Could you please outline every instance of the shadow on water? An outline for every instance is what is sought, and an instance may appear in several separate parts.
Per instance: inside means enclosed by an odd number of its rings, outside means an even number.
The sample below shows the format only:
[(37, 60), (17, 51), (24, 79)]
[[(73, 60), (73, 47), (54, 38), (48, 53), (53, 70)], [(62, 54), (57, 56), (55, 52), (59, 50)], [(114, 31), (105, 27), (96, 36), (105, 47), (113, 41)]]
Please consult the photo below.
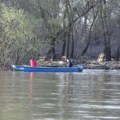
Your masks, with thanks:
[(0, 72), (0, 120), (27, 120), (25, 119), (34, 120), (40, 119), (55, 120), (59, 120), (57, 119), (66, 120), (120, 120), (120, 114), (119, 116), (120, 106), (120, 71), (86, 70), (84, 72), (80, 73), (40, 73), (10, 72)]

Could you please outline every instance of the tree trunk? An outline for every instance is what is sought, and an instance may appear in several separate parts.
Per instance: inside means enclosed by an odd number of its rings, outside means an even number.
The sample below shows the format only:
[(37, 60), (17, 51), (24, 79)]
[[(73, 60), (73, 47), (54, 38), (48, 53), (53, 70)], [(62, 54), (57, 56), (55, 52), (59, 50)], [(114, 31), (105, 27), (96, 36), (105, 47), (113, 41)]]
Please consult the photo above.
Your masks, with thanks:
[(117, 48), (115, 56), (115, 60), (118, 61), (119, 61), (120, 55), (120, 44)]
[(106, 19), (107, 16), (106, 13), (107, 15), (106, 10), (106, 0), (105, 0), (100, 3), (102, 3), (101, 14), (102, 23), (104, 35), (105, 47), (105, 55), (106, 61), (111, 61), (111, 49), (110, 40), (109, 31), (108, 31)]
[[(47, 53), (48, 55), (49, 56), (50, 56), (51, 61), (53, 61), (55, 58), (55, 53), (56, 55), (55, 48), (55, 39), (54, 37), (51, 41), (50, 48)], [(48, 57), (48, 58), (49, 58), (50, 57)]]
[(73, 33), (73, 29), (72, 27), (72, 31), (71, 40), (71, 53), (70, 57), (73, 58), (74, 56), (74, 37)]
[[(87, 40), (88, 38), (87, 43), (84, 49), (81, 54), (83, 56), (87, 51), (91, 41), (91, 35), (92, 33), (91, 34), (92, 30), (93, 27), (95, 22), (98, 15), (99, 9), (95, 14), (94, 11), (95, 12), (93, 8), (93, 14), (94, 14), (93, 19), (93, 21), (90, 27), (88, 36)], [(87, 18), (86, 17), (86, 19), (87, 19)]]
[(66, 40), (64, 38), (62, 48), (62, 54), (61, 52), (62, 56), (65, 56), (65, 52), (66, 44)]

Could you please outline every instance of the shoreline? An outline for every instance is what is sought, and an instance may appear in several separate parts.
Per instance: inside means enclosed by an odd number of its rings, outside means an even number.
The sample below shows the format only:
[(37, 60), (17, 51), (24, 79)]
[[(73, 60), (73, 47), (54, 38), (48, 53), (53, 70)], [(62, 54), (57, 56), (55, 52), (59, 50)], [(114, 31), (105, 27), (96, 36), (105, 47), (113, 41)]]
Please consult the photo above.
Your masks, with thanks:
[[(84, 69), (96, 69), (111, 70), (116, 70), (114, 69), (120, 70), (120, 61), (107, 61), (99, 62), (95, 60), (84, 60), (80, 61), (82, 60), (76, 61), (78, 60), (73, 60), (73, 65), (79, 65), (77, 64), (83, 65)], [(55, 66), (62, 67), (66, 66), (66, 62), (60, 61), (40, 61), (38, 62), (40, 66)]]
[(83, 63), (82, 63), (84, 67), (84, 69), (97, 69), (110, 70), (120, 70), (120, 61), (106, 61), (102, 62), (94, 61), (88, 61)]
[[(96, 60), (73, 60), (73, 66), (80, 65), (84, 66), (83, 67), (83, 69), (87, 69), (100, 70), (120, 70), (120, 61), (107, 61), (99, 62)], [(49, 67), (53, 66), (51, 67), (65, 67), (66, 66), (66, 62), (64, 62), (59, 60), (57, 61), (36, 61), (38, 62), (38, 66), (40, 66), (45, 67), (45, 66)], [(6, 70), (2, 69), (0, 69), (0, 71), (8, 71), (12, 70), (12, 66), (11, 68), (7, 70), (6, 68)]]

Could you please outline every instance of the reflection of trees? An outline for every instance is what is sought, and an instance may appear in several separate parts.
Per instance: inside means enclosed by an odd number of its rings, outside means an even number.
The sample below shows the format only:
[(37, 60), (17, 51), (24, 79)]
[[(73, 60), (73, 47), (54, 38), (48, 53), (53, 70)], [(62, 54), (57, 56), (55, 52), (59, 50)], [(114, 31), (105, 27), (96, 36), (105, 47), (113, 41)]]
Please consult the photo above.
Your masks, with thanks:
[(31, 112), (32, 117), (35, 119), (41, 118), (41, 119), (46, 117), (50, 118), (54, 116), (58, 116), (59, 114), (59, 101), (58, 103), (59, 97), (58, 98), (59, 94), (59, 85), (60, 85), (58, 80), (58, 76), (52, 73), (40, 73), (36, 74), (32, 79), (30, 75), (29, 86), (29, 105)]
[(103, 93), (104, 91), (104, 96), (103, 96), (105, 100), (111, 100), (114, 99), (112, 100), (117, 99), (120, 97), (118, 96), (120, 92), (120, 86), (119, 79), (119, 75), (117, 78), (116, 75), (112, 75), (108, 74), (106, 75), (104, 75), (104, 86)]
[(76, 103), (77, 102), (84, 101), (88, 99), (90, 100), (91, 98), (91, 100), (94, 99), (102, 99), (100, 98), (101, 96), (101, 90), (104, 86), (103, 85), (104, 79), (103, 82), (98, 80), (102, 79), (101, 78), (101, 76), (93, 75), (87, 74), (89, 75), (82, 75), (76, 74), (74, 77), (74, 79), (70, 79), (69, 82), (69, 86), (68, 88), (70, 89), (68, 89), (71, 95), (70, 97), (70, 101), (73, 102), (75, 102), (71, 100), (74, 99)]
[[(120, 87), (119, 75), (117, 74), (118, 76), (111, 74), (107, 74), (107, 72), (95, 73), (47, 73), (49, 74), (41, 73), (37, 74), (31, 78), (29, 73), (22, 73), (16, 72), (14, 76), (3, 74), (5, 75), (0, 75), (0, 120), (10, 120), (8, 119), (16, 120), (16, 118), (23, 120), (27, 118), (27, 119), (31, 120), (32, 119), (51, 118), (68, 119), (82, 118), (90, 116), (96, 117), (104, 116), (111, 115), (116, 116), (120, 116), (115, 108), (118, 104), (118, 109), (119, 107), (119, 103), (120, 99), (119, 97), (120, 89), (119, 85)], [(109, 105), (114, 107), (114, 109), (109, 109)], [(115, 112), (112, 111), (114, 110)]]
[[(60, 89), (62, 88), (59, 101), (61, 105), (61, 109), (64, 113), (61, 114), (62, 117), (73, 118), (71, 117), (75, 118), (75, 116), (84, 117), (85, 114), (87, 114), (90, 116), (98, 116), (102, 115), (105, 116), (108, 112), (108, 110), (107, 109), (103, 109), (106, 104), (106, 102), (108, 99), (112, 101), (113, 97), (112, 98), (114, 92), (110, 93), (109, 89), (110, 90), (112, 86), (109, 86), (104, 83), (108, 82), (108, 84), (111, 80), (115, 80), (112, 78), (111, 79), (111, 75), (106, 75), (106, 73), (102, 72), (104, 73), (92, 74), (63, 74), (63, 76), (59, 75), (61, 76), (60, 79), (62, 82)], [(107, 89), (108, 90), (106, 93), (103, 89)], [(102, 106), (100, 108), (96, 107), (98, 106)], [(116, 89), (116, 87), (113, 87), (113, 89)], [(108, 95), (108, 91), (109, 91), (109, 93)], [(114, 96), (115, 98), (115, 95)]]
[(24, 104), (26, 103), (26, 96), (25, 92), (27, 88), (27, 86), (23, 88), (23, 86), (25, 82), (24, 80), (18, 81), (20, 80), (15, 77), (17, 76), (12, 76), (12, 74), (7, 72), (3, 73), (4, 74), (0, 75), (0, 120), (12, 120), (10, 119), (14, 120), (19, 119), (23, 120), (27, 118), (29, 119), (31, 117), (26, 114), (26, 113), (28, 110), (25, 106)]

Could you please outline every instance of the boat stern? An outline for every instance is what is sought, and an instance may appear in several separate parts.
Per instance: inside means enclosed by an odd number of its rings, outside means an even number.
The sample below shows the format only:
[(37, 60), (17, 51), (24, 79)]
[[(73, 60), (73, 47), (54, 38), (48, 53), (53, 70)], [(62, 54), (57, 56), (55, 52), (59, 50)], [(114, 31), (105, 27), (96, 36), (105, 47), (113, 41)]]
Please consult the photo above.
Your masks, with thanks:
[(84, 67), (82, 66), (84, 65), (77, 65), (79, 73), (80, 72), (82, 72)]

